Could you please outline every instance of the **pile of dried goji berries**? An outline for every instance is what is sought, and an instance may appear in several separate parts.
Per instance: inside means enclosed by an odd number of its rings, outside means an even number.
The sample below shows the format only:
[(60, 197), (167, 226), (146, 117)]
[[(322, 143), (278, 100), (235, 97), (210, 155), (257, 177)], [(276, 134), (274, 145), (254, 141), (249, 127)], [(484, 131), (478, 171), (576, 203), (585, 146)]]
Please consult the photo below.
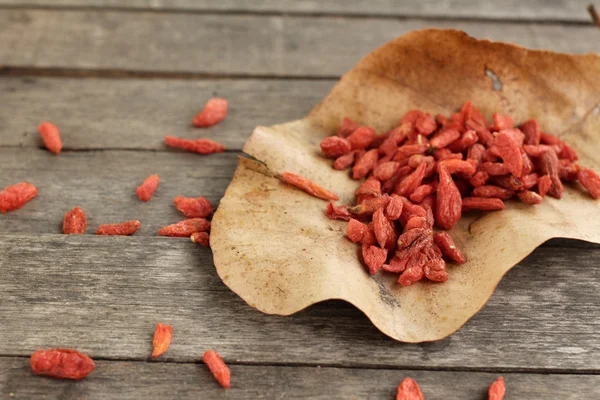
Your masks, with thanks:
[(563, 181), (579, 181), (594, 199), (600, 198), (600, 178), (594, 171), (574, 163), (578, 158), (576, 152), (559, 138), (542, 131), (535, 120), (530, 120), (517, 127), (510, 116), (495, 113), (491, 124), (487, 123), (480, 111), (467, 101), (459, 111), (447, 118), (441, 115), (434, 116), (419, 110), (410, 111), (402, 117), (397, 127), (379, 136), (370, 126), (361, 126), (345, 117), (338, 128), (337, 136), (325, 138), (320, 145), (324, 156), (335, 159), (333, 167), (339, 170), (350, 168), (353, 179), (367, 179), (356, 189), (356, 206), (340, 206), (330, 203), (325, 212), (330, 218), (348, 220), (347, 237), (362, 246), (362, 257), (371, 275), (381, 270), (401, 275), (397, 281), (403, 285), (409, 285), (426, 277), (432, 281), (444, 282), (448, 279), (445, 260), (461, 263), (466, 261), (448, 233), (434, 229), (450, 230), (460, 220), (462, 213), (473, 210), (491, 211), (504, 209), (504, 200), (516, 198), (527, 204), (539, 204), (547, 194), (560, 200), (564, 192)]

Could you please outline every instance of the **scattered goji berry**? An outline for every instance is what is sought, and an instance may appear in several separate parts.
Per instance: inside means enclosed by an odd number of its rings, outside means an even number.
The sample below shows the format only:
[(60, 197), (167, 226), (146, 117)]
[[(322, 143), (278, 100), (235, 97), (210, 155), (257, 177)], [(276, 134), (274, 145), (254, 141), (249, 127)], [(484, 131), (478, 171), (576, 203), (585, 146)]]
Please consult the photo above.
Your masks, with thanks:
[(159, 229), (158, 234), (163, 236), (176, 237), (190, 237), (193, 233), (198, 232), (206, 232), (210, 230), (210, 222), (203, 218), (193, 218), (191, 219), (187, 219), (174, 224), (169, 225)]
[(0, 191), (0, 212), (5, 213), (8, 211), (16, 210), (21, 208), (28, 202), (38, 195), (38, 189), (32, 184), (25, 182), (21, 182), (16, 184), (6, 187)]
[(382, 267), (383, 270), (388, 272), (395, 273), (399, 274), (405, 270), (408, 259), (406, 258), (400, 258), (396, 256), (395, 256), (390, 260), (389, 264), (384, 264)]
[(499, 378), (490, 385), (488, 392), (488, 400), (503, 400), (506, 392), (504, 380), (502, 376), (499, 377)]
[(362, 244), (362, 252), (363, 260), (368, 269), (370, 274), (376, 274), (385, 262), (387, 257), (387, 249), (380, 248), (376, 246), (367, 244)]
[(350, 141), (344, 138), (336, 136), (330, 136), (322, 140), (320, 145), (322, 154), (328, 158), (337, 158), (350, 152), (351, 150), (351, 145)]
[(200, 139), (192, 140), (179, 138), (171, 136), (165, 136), (164, 141), (167, 146), (177, 148), (191, 152), (207, 155), (208, 154), (224, 152), (225, 148), (223, 144), (207, 139)]
[(573, 181), (578, 180), (578, 176), (580, 169), (579, 165), (573, 163), (572, 164), (570, 160), (565, 159), (559, 160), (559, 178), (564, 181)]
[(417, 382), (412, 379), (407, 377), (402, 381), (398, 387), (397, 393), (396, 400), (424, 400), (424, 395), (423, 395)]
[(210, 247), (210, 235), (206, 232), (195, 232), (191, 234), (190, 238), (192, 242), (197, 243), (205, 247)]
[(209, 216), (213, 213), (213, 208), (210, 202), (205, 198), (201, 196), (196, 198), (189, 198), (182, 196), (176, 196), (174, 199), (174, 204), (177, 210), (183, 213), (186, 217), (191, 218), (204, 218)]
[(342, 137), (346, 137), (359, 128), (358, 124), (351, 119), (347, 117), (344, 117), (342, 121), (339, 125), (337, 131), (337, 136)]
[(507, 200), (513, 197), (515, 193), (514, 191), (492, 185), (484, 185), (475, 188), (472, 193), (473, 197), (494, 198), (498, 198), (503, 200)]
[(153, 174), (146, 178), (140, 186), (136, 190), (137, 195), (140, 200), (146, 202), (150, 200), (158, 186), (160, 180), (158, 174)]
[(38, 127), (38, 131), (43, 141), (46, 148), (51, 152), (55, 154), (59, 154), (63, 146), (59, 130), (55, 125), (49, 122), (42, 122)]
[(153, 347), (152, 358), (155, 358), (165, 353), (167, 350), (171, 342), (173, 329), (171, 325), (165, 325), (161, 323), (158, 323), (155, 328), (153, 342)]
[(352, 150), (360, 149), (364, 149), (368, 147), (372, 143), (375, 138), (376, 134), (374, 129), (368, 126), (362, 126), (352, 132), (347, 138), (351, 145)]
[(115, 224), (104, 224), (99, 226), (96, 232), (97, 235), (131, 235), (135, 233), (141, 226), (141, 222), (136, 220), (132, 220), (126, 222)]
[(502, 176), (498, 176), (491, 179), (492, 183), (493, 183), (506, 189), (517, 191), (524, 190), (525, 186), (522, 180), (518, 178), (511, 175), (506, 175)]
[(226, 118), (228, 111), (228, 104), (227, 100), (220, 98), (211, 98), (205, 105), (203, 110), (194, 116), (192, 120), (193, 125), (197, 127), (209, 127), (217, 124)]
[(365, 177), (375, 166), (377, 162), (379, 154), (377, 149), (373, 149), (368, 151), (361, 157), (357, 159), (352, 169), (352, 174), (354, 179), (361, 179)]
[(333, 168), (337, 170), (344, 170), (350, 167), (354, 162), (356, 154), (356, 151), (352, 151), (350, 152), (345, 154), (337, 158), (333, 165)]
[(462, 200), (462, 211), (478, 210), (487, 211), (491, 211), (500, 210), (504, 209), (504, 204), (502, 200), (497, 198), (466, 197)]
[(30, 363), (32, 370), (35, 374), (61, 379), (67, 379), (78, 380), (84, 378), (95, 369), (95, 363), (89, 356), (76, 350), (59, 348), (54, 349), (40, 350), (34, 352), (30, 358)]
[(333, 202), (329, 202), (325, 210), (325, 215), (331, 219), (338, 219), (347, 221), (352, 217), (348, 209), (348, 206), (336, 206)]
[(215, 378), (223, 388), (230, 388), (230, 371), (218, 353), (212, 350), (207, 350), (203, 355), (202, 359), (212, 373)]
[(332, 200), (336, 201), (339, 200), (339, 197), (333, 193), (310, 181), (298, 175), (287, 172), (281, 173), (281, 179), (287, 183), (298, 188), (315, 197), (325, 200)]
[(528, 156), (538, 158), (536, 157), (541, 157), (544, 152), (548, 151), (552, 151), (556, 153), (560, 152), (560, 149), (555, 146), (540, 144), (538, 145), (525, 145), (524, 144), (523, 149)]
[(63, 221), (63, 234), (84, 234), (87, 227), (87, 221), (85, 212), (79, 207), (75, 207), (66, 213), (65, 213)]
[(578, 174), (578, 179), (583, 186), (587, 189), (590, 195), (594, 200), (600, 198), (600, 177), (592, 170), (588, 168), (580, 167)]
[(417, 266), (407, 267), (407, 268), (398, 279), (398, 283), (399, 283), (403, 286), (409, 286), (414, 283), (421, 280), (425, 275), (422, 266)]

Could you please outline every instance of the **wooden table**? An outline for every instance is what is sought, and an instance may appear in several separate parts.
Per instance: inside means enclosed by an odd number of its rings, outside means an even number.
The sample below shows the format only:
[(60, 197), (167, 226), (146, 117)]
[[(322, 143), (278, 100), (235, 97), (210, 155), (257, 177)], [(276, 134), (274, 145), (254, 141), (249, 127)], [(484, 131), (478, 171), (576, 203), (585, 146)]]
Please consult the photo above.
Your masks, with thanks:
[[(484, 2), (473, 0), (450, 0), (439, 6), (434, 0), (313, 1), (107, 0), (0, 0), (0, 188), (27, 179), (39, 188), (40, 195), (23, 209), (0, 216), (0, 394), (2, 398), (104, 399), (108, 398), (313, 399), (393, 399), (397, 384), (407, 375), (419, 380), (427, 399), (484, 399), (489, 384), (501, 373), (508, 384), (508, 399), (600, 399), (600, 267), (600, 246), (555, 239), (538, 249), (505, 277), (489, 303), (456, 334), (439, 342), (409, 345), (386, 338), (357, 310), (341, 301), (319, 304), (290, 317), (267, 316), (251, 308), (222, 284), (214, 270), (210, 251), (183, 239), (157, 237), (156, 229), (181, 218), (172, 205), (174, 195), (204, 195), (217, 204), (234, 171), (241, 146), (254, 127), (300, 118), (328, 92), (339, 76), (372, 49), (405, 32), (429, 26), (461, 28), (476, 36), (515, 42), (529, 47), (579, 53), (600, 50), (600, 32), (588, 22), (584, 0)], [(225, 122), (201, 133), (224, 143), (229, 151), (207, 157), (167, 150), (162, 144), (164, 134), (197, 137), (199, 132), (190, 126), (190, 119), (213, 94), (230, 100), (230, 115)], [(82, 382), (59, 381), (32, 376), (28, 357), (36, 348), (73, 347), (88, 353), (97, 361), (97, 370)], [(219, 350), (232, 369), (233, 385), (227, 392), (218, 386), (200, 360), (204, 349)], [(43, 120), (54, 121), (61, 129), (66, 150), (58, 157), (42, 149), (35, 127)], [(61, 235), (62, 214), (76, 204), (84, 208), (90, 218), (87, 236)], [(149, 360), (153, 327), (158, 321), (173, 324), (175, 335), (169, 351), (157, 360)], [(144, 224), (134, 237), (100, 237), (92, 234), (99, 224), (135, 218)], [(157, 172), (163, 180), (155, 198), (145, 205), (138, 201), (133, 191), (144, 177)]]

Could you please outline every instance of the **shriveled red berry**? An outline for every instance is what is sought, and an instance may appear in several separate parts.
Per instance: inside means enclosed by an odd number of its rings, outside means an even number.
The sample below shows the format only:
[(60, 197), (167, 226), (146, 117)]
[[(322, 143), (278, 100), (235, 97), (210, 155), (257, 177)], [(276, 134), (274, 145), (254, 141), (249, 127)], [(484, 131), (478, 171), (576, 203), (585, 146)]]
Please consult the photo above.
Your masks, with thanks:
[(334, 203), (330, 202), (326, 207), (325, 211), (325, 215), (331, 219), (336, 219), (349, 221), (348, 220), (352, 217), (348, 209), (348, 206), (336, 206)]
[(63, 221), (63, 234), (84, 234), (87, 227), (87, 220), (85, 212), (79, 207), (75, 207), (66, 213), (65, 213)]
[(76, 350), (59, 348), (54, 349), (40, 350), (34, 352), (30, 358), (30, 365), (32, 370), (35, 374), (60, 379), (67, 379), (78, 380), (84, 378), (95, 369), (95, 363), (89, 356)]
[(174, 224), (169, 225), (162, 228), (158, 231), (159, 235), (173, 237), (190, 237), (193, 233), (200, 232), (206, 232), (210, 230), (210, 222), (203, 218), (193, 218), (191, 219), (187, 219)]
[(504, 205), (503, 201), (497, 198), (488, 198), (470, 197), (466, 197), (462, 199), (462, 211), (478, 210), (487, 211), (491, 211), (500, 210), (504, 209)]
[(132, 220), (126, 222), (115, 224), (104, 224), (99, 226), (96, 232), (97, 235), (131, 235), (135, 233), (141, 226), (141, 222), (136, 220)]
[(51, 152), (55, 154), (59, 154), (63, 146), (59, 130), (55, 125), (49, 122), (42, 122), (38, 127), (38, 131), (43, 141), (46, 148)]
[(193, 125), (197, 127), (209, 127), (217, 124), (226, 118), (228, 111), (228, 104), (227, 100), (220, 98), (211, 98), (205, 105), (203, 110), (194, 116), (192, 120)]
[(596, 199), (600, 198), (600, 177), (592, 170), (588, 168), (580, 167), (578, 174), (578, 179), (581, 184), (587, 189), (589, 193), (592, 198)]
[(351, 119), (347, 117), (344, 117), (342, 121), (339, 125), (337, 131), (337, 136), (342, 137), (346, 137), (359, 128), (358, 124)]
[(419, 385), (413, 379), (406, 377), (400, 384), (397, 391), (396, 400), (424, 400), (424, 396), (420, 389)]
[(367, 148), (371, 144), (375, 138), (376, 134), (373, 128), (366, 126), (362, 126), (352, 132), (347, 138), (351, 145), (352, 150), (358, 150)]
[(503, 400), (506, 392), (504, 380), (502, 376), (500, 376), (496, 381), (491, 384), (488, 390), (488, 400)]
[(190, 238), (192, 242), (197, 243), (205, 247), (210, 247), (210, 237), (209, 233), (205, 232), (195, 232), (191, 234)]
[(5, 213), (8, 211), (16, 210), (21, 208), (28, 202), (38, 195), (38, 189), (32, 184), (25, 182), (21, 182), (16, 184), (6, 187), (0, 191), (0, 212)]
[(204, 218), (209, 216), (213, 213), (213, 208), (209, 200), (201, 196), (194, 198), (190, 198), (182, 196), (176, 196), (173, 201), (174, 201), (175, 207), (187, 217), (190, 218)]
[(223, 144), (207, 139), (200, 139), (192, 140), (179, 138), (171, 136), (166, 136), (164, 139), (165, 144), (170, 147), (178, 148), (184, 150), (205, 155), (208, 154), (224, 152), (225, 148)]
[(281, 175), (281, 179), (287, 183), (298, 188), (315, 197), (325, 200), (339, 200), (339, 197), (333, 193), (310, 181), (298, 175), (287, 172), (285, 172)]
[(150, 200), (153, 195), (159, 184), (160, 180), (159, 176), (157, 174), (153, 174), (146, 178), (140, 186), (136, 190), (137, 195), (140, 200), (146, 202)]
[(456, 262), (460, 264), (465, 263), (465, 258), (460, 251), (456, 246), (451, 236), (446, 232), (436, 232), (434, 235), (434, 241), (441, 251), (444, 257), (448, 259)]
[(212, 350), (207, 350), (203, 355), (202, 359), (204, 363), (205, 363), (221, 386), (225, 388), (230, 388), (230, 371), (218, 353)]
[(320, 145), (322, 154), (326, 157), (331, 158), (337, 158), (351, 151), (351, 145), (350, 141), (344, 138), (336, 136), (330, 136), (322, 140)]
[(367, 266), (370, 274), (374, 274), (378, 272), (386, 261), (387, 255), (388, 250), (380, 248), (376, 246), (366, 244), (362, 244), (362, 252), (363, 260)]

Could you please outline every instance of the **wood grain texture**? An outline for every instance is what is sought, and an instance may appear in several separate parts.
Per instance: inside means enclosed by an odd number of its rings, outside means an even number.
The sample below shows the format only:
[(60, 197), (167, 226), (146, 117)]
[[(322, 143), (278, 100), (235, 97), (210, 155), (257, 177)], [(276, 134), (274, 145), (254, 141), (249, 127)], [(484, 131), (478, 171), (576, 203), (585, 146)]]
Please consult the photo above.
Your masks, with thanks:
[[(143, 223), (136, 236), (157, 235), (157, 229), (186, 218), (174, 208), (173, 198), (178, 195), (190, 197), (205, 196), (216, 208), (236, 168), (238, 153), (224, 153), (205, 156), (175, 150), (162, 152), (105, 151), (79, 152), (66, 152), (56, 156), (45, 150), (2, 148), (0, 152), (1, 167), (0, 188), (22, 181), (32, 182), (39, 190), (38, 196), (21, 209), (0, 215), (0, 232), (37, 234), (42, 233), (62, 233), (62, 221), (65, 212), (75, 206), (83, 207), (88, 219), (87, 234), (94, 234), (99, 224), (114, 223), (137, 219)], [(135, 190), (145, 178), (156, 172), (162, 180), (153, 198), (145, 204), (136, 197)]]
[(0, 65), (15, 67), (100, 69), (246, 75), (257, 76), (336, 77), (346, 71), (371, 50), (406, 32), (426, 27), (452, 28), (461, 29), (477, 37), (512, 42), (533, 48), (578, 53), (598, 51), (596, 26), (545, 24), (405, 19), (401, 20), (383, 19), (312, 18), (287, 16), (215, 15), (143, 12), (127, 13), (112, 11), (70, 11), (5, 9), (0, 11)]
[[(304, 117), (330, 90), (336, 84), (334, 80), (319, 81), (309, 80), (204, 80), (82, 79), (23, 77), (0, 77), (0, 92), (2, 96), (2, 106), (0, 110), (0, 146), (42, 146), (37, 129), (38, 123), (48, 120), (59, 126), (65, 149), (141, 149), (166, 150), (162, 140), (166, 134), (190, 138), (206, 137), (221, 142), (230, 150), (239, 150), (256, 125), (272, 125)], [(200, 129), (192, 126), (191, 119), (211, 96), (221, 96), (229, 100), (229, 115), (222, 123), (208, 129)]]
[(213, 267), (210, 251), (183, 239), (155, 237), (108, 237), (47, 234), (30, 235), (0, 234), (0, 291), (3, 295), (0, 307), (3, 322), (0, 326), (0, 354), (26, 356), (36, 349), (48, 347), (74, 347), (100, 358), (144, 360), (149, 356), (154, 325), (158, 322), (173, 324), (175, 338), (168, 352), (161, 358), (165, 361), (198, 362), (206, 348), (215, 348), (229, 361), (246, 363), (327, 365), (334, 366), (416, 368), (480, 368), (488, 370), (598, 371), (600, 367), (597, 333), (600, 325), (596, 317), (600, 311), (600, 270), (594, 267), (600, 254), (600, 249), (541, 248), (537, 250), (504, 278), (488, 305), (457, 333), (439, 342), (408, 345), (386, 338), (356, 309), (342, 302), (325, 302), (289, 317), (268, 316), (252, 309), (221, 283)]
[[(456, 399), (486, 399), (487, 388), (499, 375), (491, 373), (473, 373), (457, 372), (356, 369), (305, 367), (231, 365), (232, 387), (227, 390), (220, 388), (204, 364), (180, 364), (153, 362), (97, 361), (97, 369), (84, 380), (77, 382), (62, 381), (34, 376), (30, 370), (27, 358), (4, 358), (0, 359), (0, 394), (7, 399), (12, 392), (15, 398), (60, 399), (102, 399), (111, 398), (128, 399), (151, 398), (204, 399), (313, 399), (318, 400), (341, 399), (395, 399), (397, 385), (407, 376), (417, 380), (427, 400)], [(600, 394), (600, 377), (581, 375), (551, 375), (510, 373), (503, 375), (507, 386), (507, 399), (536, 400), (543, 398), (569, 400), (597, 398)]]
[(63, 7), (67, 8), (78, 7), (166, 10), (181, 10), (205, 12), (229, 12), (280, 13), (335, 14), (369, 16), (408, 16), (454, 18), (471, 18), (533, 20), (588, 21), (585, 11), (588, 0), (561, 0), (549, 2), (541, 0), (530, 0), (522, 1), (514, 0), (499, 2), (468, 0), (453, 0), (442, 2), (431, 0), (420, 1), (414, 0), (407, 1), (377, 0), (366, 2), (359, 0), (341, 0), (324, 2), (312, 0), (262, 0), (258, 1), (226, 0), (216, 1), (204, 0), (45, 0), (0, 0), (0, 5), (6, 5), (24, 7)]

